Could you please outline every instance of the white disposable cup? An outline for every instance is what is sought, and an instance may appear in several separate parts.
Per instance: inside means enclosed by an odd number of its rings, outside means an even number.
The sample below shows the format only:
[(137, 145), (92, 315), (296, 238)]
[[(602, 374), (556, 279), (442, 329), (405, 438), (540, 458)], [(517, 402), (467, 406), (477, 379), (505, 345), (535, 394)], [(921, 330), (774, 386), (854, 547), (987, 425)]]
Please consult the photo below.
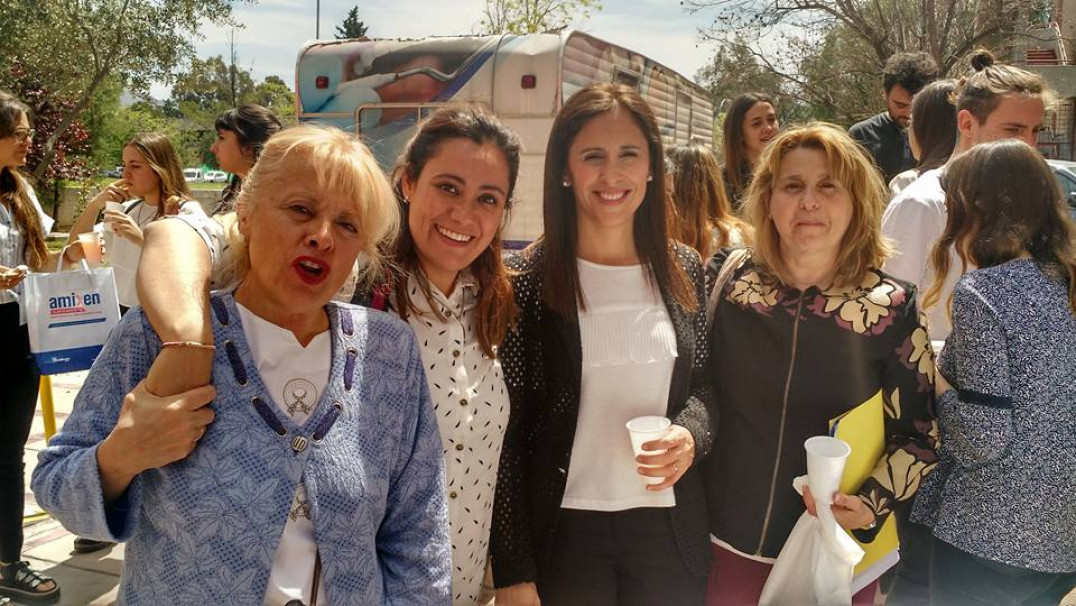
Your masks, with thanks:
[[(118, 202), (109, 201), (105, 203), (105, 211), (110, 211), (123, 212), (123, 203)], [(112, 231), (111, 221), (104, 221), (104, 229), (107, 231)]]
[[(642, 445), (647, 442), (659, 439), (665, 435), (671, 425), (671, 421), (664, 416), (643, 416), (634, 418), (625, 423), (628, 429), (633, 451), (635, 456), (646, 454), (652, 455), (661, 453), (661, 450), (643, 450)], [(647, 476), (643, 478), (650, 484), (659, 484), (667, 478)]]
[(100, 235), (94, 231), (78, 234), (77, 238), (80, 243), (87, 262), (92, 265), (100, 265), (102, 262), (102, 245)]
[(852, 448), (845, 442), (839, 439), (827, 436), (815, 436), (806, 440), (804, 444), (807, 457), (808, 483), (813, 497), (818, 504), (825, 506), (832, 505), (833, 495), (838, 491), (846, 462)]

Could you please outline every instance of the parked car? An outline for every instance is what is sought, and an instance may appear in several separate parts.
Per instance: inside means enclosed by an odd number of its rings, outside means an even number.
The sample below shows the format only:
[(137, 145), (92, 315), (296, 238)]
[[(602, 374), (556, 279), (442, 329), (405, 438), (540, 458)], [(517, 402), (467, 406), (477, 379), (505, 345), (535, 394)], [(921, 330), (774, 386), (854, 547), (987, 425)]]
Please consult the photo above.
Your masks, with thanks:
[(204, 176), (202, 170), (198, 168), (188, 168), (183, 170), (184, 178), (189, 182), (198, 183), (204, 181)]
[(226, 183), (229, 179), (228, 173), (218, 170), (205, 171), (204, 178), (204, 182), (215, 183)]
[(106, 169), (103, 173), (104, 177), (115, 178), (121, 178), (123, 175), (123, 166), (117, 166), (112, 169)]
[(1061, 191), (1068, 203), (1070, 211), (1076, 220), (1076, 162), (1059, 160), (1048, 159), (1047, 162), (1053, 171), (1061, 189)]

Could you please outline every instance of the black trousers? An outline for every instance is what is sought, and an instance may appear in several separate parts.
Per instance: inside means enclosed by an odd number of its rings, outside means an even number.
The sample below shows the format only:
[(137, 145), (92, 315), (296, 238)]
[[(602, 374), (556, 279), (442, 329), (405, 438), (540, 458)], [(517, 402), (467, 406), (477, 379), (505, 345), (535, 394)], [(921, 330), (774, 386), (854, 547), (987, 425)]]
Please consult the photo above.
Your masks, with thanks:
[(931, 604), (938, 606), (990, 606), (1009, 605), (1057, 606), (1064, 597), (1076, 587), (1076, 573), (1047, 573), (1011, 566), (972, 555), (941, 540), (935, 540), (931, 572)]
[(23, 542), (22, 522), (25, 496), (23, 459), (25, 446), (32, 424), (39, 389), (39, 373), (30, 355), (27, 327), (19, 325), (18, 303), (0, 304), (0, 368), (5, 378), (0, 383), (0, 561), (12, 562), (20, 559)]
[(561, 509), (548, 565), (539, 578), (537, 586), (543, 606), (581, 605), (592, 606), (638, 606), (670, 605), (683, 606), (704, 605), (707, 579), (690, 575), (677, 548), (669, 511), (665, 508), (638, 508), (617, 512), (602, 512)]
[(888, 586), (883, 583), (887, 606), (927, 606), (930, 602), (930, 578), (931, 556), (935, 539), (931, 528), (912, 522), (909, 518), (912, 501), (904, 501), (894, 507), (900, 546), (899, 552), (900, 560), (891, 573)]

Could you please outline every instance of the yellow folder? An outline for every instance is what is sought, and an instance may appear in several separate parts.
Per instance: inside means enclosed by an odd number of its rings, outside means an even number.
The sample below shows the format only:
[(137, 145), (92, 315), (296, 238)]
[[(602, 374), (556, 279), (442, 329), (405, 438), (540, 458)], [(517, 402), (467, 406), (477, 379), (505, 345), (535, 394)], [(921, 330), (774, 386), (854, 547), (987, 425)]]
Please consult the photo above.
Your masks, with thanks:
[[(870, 476), (885, 450), (884, 405), (882, 392), (880, 389), (874, 396), (853, 409), (830, 421), (830, 435), (850, 444), (851, 452), (847, 460), (840, 487), (841, 493), (854, 494)], [(871, 543), (859, 543), (866, 553), (854, 570), (853, 593), (866, 586), (898, 562), (898, 541), (895, 518), (890, 515)]]

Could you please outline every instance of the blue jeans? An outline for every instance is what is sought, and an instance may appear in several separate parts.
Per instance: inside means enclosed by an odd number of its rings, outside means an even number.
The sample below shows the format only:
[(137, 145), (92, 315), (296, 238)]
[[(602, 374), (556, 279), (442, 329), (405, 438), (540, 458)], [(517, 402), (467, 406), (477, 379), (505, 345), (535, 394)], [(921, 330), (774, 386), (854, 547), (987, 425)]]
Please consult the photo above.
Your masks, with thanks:
[(1076, 573), (1047, 573), (1012, 566), (973, 555), (936, 538), (931, 569), (931, 603), (937, 606), (961, 605), (975, 606), (1028, 605), (1057, 606), (1064, 597), (1076, 587)]

